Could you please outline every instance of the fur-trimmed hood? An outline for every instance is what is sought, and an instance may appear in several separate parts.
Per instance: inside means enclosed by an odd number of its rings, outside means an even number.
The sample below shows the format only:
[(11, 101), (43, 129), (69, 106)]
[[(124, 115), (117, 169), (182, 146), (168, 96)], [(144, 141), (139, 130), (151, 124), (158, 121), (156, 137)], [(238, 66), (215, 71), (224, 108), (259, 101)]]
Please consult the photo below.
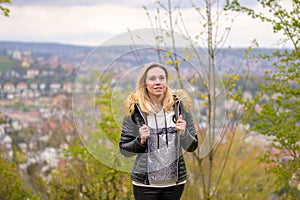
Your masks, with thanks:
[[(191, 97), (185, 90), (181, 89), (177, 90), (174, 90), (173, 93), (174, 99), (174, 103), (178, 103), (180, 102), (183, 106), (184, 110), (188, 112), (192, 110), (193, 104), (192, 98)], [(139, 103), (138, 102), (137, 97), (135, 92), (132, 92), (127, 98), (125, 102), (123, 107), (123, 111), (125, 114), (126, 115), (132, 115), (134, 111), (135, 107), (134, 105)]]

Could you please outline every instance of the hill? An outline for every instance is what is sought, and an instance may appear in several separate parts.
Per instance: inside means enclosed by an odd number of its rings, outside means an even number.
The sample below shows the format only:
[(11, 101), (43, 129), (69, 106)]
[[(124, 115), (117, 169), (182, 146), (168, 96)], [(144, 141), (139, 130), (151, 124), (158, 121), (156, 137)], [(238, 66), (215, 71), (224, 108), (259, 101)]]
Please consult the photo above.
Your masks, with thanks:
[(4, 41), (0, 41), (0, 51), (7, 50), (19, 50), (23, 51), (28, 50), (32, 52), (52, 52), (61, 53), (71, 51), (89, 51), (94, 47), (86, 46), (72, 45), (68, 44), (52, 43), (46, 43), (28, 42), (24, 42)]

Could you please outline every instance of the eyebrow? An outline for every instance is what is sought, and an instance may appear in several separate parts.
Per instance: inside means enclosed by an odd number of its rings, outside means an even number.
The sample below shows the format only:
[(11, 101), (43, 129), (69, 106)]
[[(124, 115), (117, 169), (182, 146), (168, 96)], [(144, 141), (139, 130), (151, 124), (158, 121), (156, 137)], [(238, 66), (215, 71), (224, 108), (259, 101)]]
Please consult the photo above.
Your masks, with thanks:
[[(162, 76), (166, 77), (166, 75), (164, 74), (158, 74), (157, 76)], [(152, 74), (148, 75), (147, 73), (147, 76), (155, 76), (157, 75), (155, 74), (154, 74), (150, 75)]]
[[(148, 75), (150, 76), (146, 76), (149, 78), (156, 77), (156, 75)], [(167, 77), (164, 75), (157, 75), (157, 77), (165, 77), (163, 78)]]

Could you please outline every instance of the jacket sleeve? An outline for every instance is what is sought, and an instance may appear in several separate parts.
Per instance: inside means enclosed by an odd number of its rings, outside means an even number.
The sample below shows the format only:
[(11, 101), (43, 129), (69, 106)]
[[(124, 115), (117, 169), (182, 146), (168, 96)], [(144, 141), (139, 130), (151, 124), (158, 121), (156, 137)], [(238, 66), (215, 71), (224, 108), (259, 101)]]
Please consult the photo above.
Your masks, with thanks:
[(185, 113), (184, 118), (184, 119), (186, 122), (186, 132), (184, 136), (180, 138), (181, 145), (183, 149), (189, 152), (191, 152), (197, 149), (198, 145), (198, 138), (196, 134), (196, 131), (193, 120), (191, 113)]
[(125, 116), (123, 121), (122, 128), (121, 138), (119, 144), (120, 151), (124, 156), (128, 157), (133, 156), (138, 153), (144, 153), (146, 150), (146, 145), (144, 145), (140, 144), (139, 129), (138, 125), (134, 123), (131, 117), (129, 116)]

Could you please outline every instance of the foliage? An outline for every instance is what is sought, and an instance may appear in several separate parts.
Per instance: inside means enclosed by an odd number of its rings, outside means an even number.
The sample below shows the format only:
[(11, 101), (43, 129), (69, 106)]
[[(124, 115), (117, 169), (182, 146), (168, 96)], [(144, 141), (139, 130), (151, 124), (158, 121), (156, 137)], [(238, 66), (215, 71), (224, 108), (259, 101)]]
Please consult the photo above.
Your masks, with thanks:
[[(255, 143), (254, 137), (252, 140), (244, 132), (240, 125), (237, 130), (225, 136), (228, 142), (220, 144), (214, 158), (214, 165), (213, 167), (214, 171), (212, 181), (213, 189), (211, 195), (216, 199), (268, 199), (272, 193), (275, 179), (271, 174), (267, 175), (265, 173), (264, 165), (259, 162), (259, 157), (264, 147)], [(188, 181), (186, 189), (183, 195), (184, 199), (204, 199), (198, 188), (200, 184), (203, 189), (203, 183), (199, 177), (199, 167), (201, 166), (191, 164), (193, 158), (187, 158), (187, 165), (190, 179)], [(228, 153), (229, 153), (227, 165), (224, 165), (224, 157), (226, 157)], [(203, 167), (208, 164), (208, 160), (203, 160)], [(222, 174), (223, 167), (224, 166), (224, 173)], [(228, 152), (229, 147), (230, 145), (230, 153)]]
[(4, 123), (4, 119), (3, 121), (1, 114), (2, 116), (2, 112), (0, 110), (0, 124)]
[[(120, 136), (120, 132), (117, 121), (114, 115), (112, 114), (121, 110), (113, 110), (117, 108), (115, 108), (112, 103), (113, 99), (115, 101), (114, 104), (118, 106), (118, 108), (122, 108), (122, 103), (124, 99), (119, 97), (122, 95), (115, 92), (113, 94), (111, 81), (112, 79), (112, 75), (108, 74), (110, 75), (102, 75), (100, 78), (99, 89), (98, 89), (95, 101), (95, 105), (98, 107), (99, 111), (99, 118), (97, 122), (98, 127), (101, 133), (99, 134), (106, 135), (103, 137), (108, 139), (116, 144), (118, 144), (118, 143)], [(125, 94), (123, 97), (125, 98)]]
[(269, 0), (257, 0), (258, 4), (262, 6), (263, 10), (261, 13), (253, 9), (247, 7), (240, 4), (239, 0), (226, 0), (227, 2), (226, 7), (225, 5), (225, 10), (231, 10), (239, 12), (245, 13), (250, 16), (254, 19), (258, 19), (264, 22), (271, 24), (273, 28), (274, 33), (278, 33), (280, 32), (284, 34), (286, 38), (283, 40), (284, 42), (288, 41), (292, 43), (296, 51), (299, 51), (299, 33), (300, 21), (299, 23), (300, 12), (299, 8), (300, 2), (299, 0), (290, 0), (286, 2), (290, 5), (289, 9), (282, 5), (283, 1)]
[(10, 10), (7, 8), (1, 5), (2, 4), (6, 3), (7, 4), (8, 3), (9, 4), (12, 2), (9, 0), (0, 0), (0, 10), (4, 15), (4, 16), (8, 17), (9, 15)]
[[(48, 194), (50, 199), (103, 199), (128, 199), (132, 198), (132, 194), (129, 188), (130, 188), (131, 182), (128, 174), (117, 171), (113, 164), (119, 165), (119, 161), (115, 151), (105, 147), (108, 140), (115, 144), (118, 142), (120, 135), (120, 131), (114, 118), (111, 105), (112, 92), (110, 84), (111, 77), (103, 75), (100, 79), (100, 87), (99, 91), (96, 91), (96, 98), (91, 100), (100, 112), (99, 116), (95, 122), (89, 121), (90, 124), (94, 123), (97, 125), (91, 130), (85, 130), (84, 133), (80, 133), (80, 135), (88, 135), (88, 141), (81, 137), (81, 141), (78, 139), (67, 148), (64, 152), (63, 165), (52, 172), (49, 184), (49, 190)], [(109, 167), (104, 164), (102, 158), (109, 163)], [(84, 102), (88, 104), (92, 102)]]
[(104, 165), (93, 157), (79, 142), (76, 143), (65, 151), (66, 164), (51, 173), (51, 180), (49, 183), (49, 199), (96, 199), (125, 199), (130, 197), (130, 193), (128, 190), (129, 177), (115, 170)]
[(38, 195), (34, 195), (32, 190), (23, 186), (23, 183), (21, 177), (17, 174), (16, 169), (16, 165), (13, 163), (11, 163), (4, 158), (2, 157), (3, 153), (1, 153), (0, 160), (0, 186), (1, 184), (0, 191), (0, 196), (2, 200), (13, 200), (26, 199), (30, 199), (34, 200), (36, 199), (40, 199)]
[[(259, 87), (259, 91), (253, 99), (243, 99), (237, 96), (236, 100), (244, 106), (243, 122), (251, 124), (251, 130), (256, 131), (261, 134), (272, 137), (273, 141), (265, 155), (264, 161), (270, 164), (269, 171), (274, 173), (277, 178), (277, 187), (279, 192), (285, 190), (284, 198), (295, 199), (299, 193), (295, 188), (300, 182), (299, 169), (300, 171), (300, 159), (299, 155), (300, 149), (300, 90), (300, 73), (299, 68), (300, 62), (299, 39), (300, 25), (300, 13), (298, 0), (289, 1), (292, 7), (288, 10), (283, 8), (279, 1), (263, 0), (258, 0), (259, 4), (263, 7), (267, 14), (258, 13), (254, 10), (244, 7), (237, 1), (231, 1), (227, 8), (240, 12), (244, 12), (255, 19), (259, 19), (272, 25), (274, 32), (282, 32), (286, 38), (284, 41), (292, 42), (293, 48), (288, 50), (275, 51), (272, 55), (262, 55), (261, 58), (276, 58), (274, 64), (275, 70), (270, 71), (266, 71), (266, 84)], [(294, 181), (296, 185), (292, 184)]]
[(18, 65), (17, 64), (16, 61), (13, 60), (8, 58), (9, 57), (1, 56), (0, 57), (0, 62), (1, 60), (0, 67), (0, 72), (4, 74), (8, 71), (9, 71), (14, 68), (14, 66)]

